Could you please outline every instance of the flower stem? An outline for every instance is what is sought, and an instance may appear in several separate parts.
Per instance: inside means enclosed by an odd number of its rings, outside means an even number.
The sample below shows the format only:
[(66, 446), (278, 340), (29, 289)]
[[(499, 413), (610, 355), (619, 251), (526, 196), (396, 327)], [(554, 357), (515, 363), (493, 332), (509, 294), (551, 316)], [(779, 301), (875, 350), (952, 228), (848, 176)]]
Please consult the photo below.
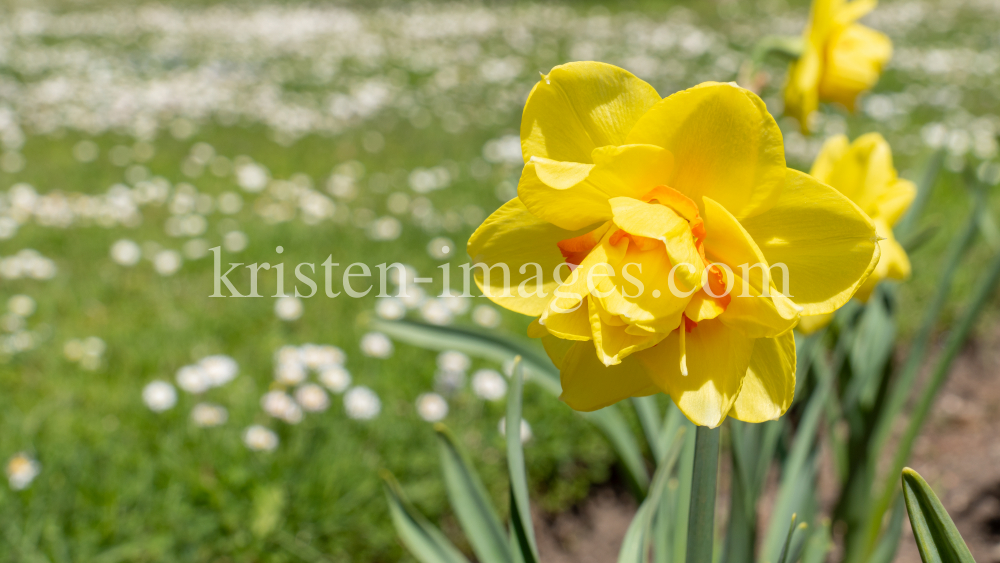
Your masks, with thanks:
[(711, 563), (714, 543), (714, 517), (717, 482), (720, 429), (698, 426), (696, 432), (696, 438), (688, 528), (686, 563)]

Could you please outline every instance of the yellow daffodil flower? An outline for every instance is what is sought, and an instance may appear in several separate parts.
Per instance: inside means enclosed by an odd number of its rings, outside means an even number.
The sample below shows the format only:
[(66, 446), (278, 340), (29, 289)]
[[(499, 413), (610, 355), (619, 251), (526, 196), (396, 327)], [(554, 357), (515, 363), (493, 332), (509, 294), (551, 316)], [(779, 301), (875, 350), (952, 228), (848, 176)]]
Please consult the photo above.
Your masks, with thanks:
[(490, 215), (467, 243), (479, 288), (498, 305), (535, 318), (528, 335), (541, 339), (549, 356), (560, 369), (563, 401), (576, 410), (593, 411), (628, 397), (666, 392), (694, 424), (716, 427), (728, 416), (753, 423), (777, 418), (791, 405), (795, 384), (795, 341), (791, 330), (802, 315), (829, 313), (850, 299), (878, 262), (875, 225), (852, 201), (808, 175), (786, 168), (781, 131), (758, 96), (733, 84), (705, 83), (662, 99), (650, 85), (618, 67), (586, 61), (556, 67), (535, 86), (526, 102), (520, 126), (524, 165), (517, 196)]
[(836, 102), (853, 111), (857, 97), (861, 92), (871, 89), (877, 82), (884, 66), (892, 55), (892, 42), (883, 34), (855, 22), (876, 7), (876, 0), (814, 0), (808, 25), (804, 34), (804, 49), (799, 59), (791, 64), (784, 92), (786, 114), (797, 118), (804, 132), (808, 132), (809, 117), (817, 110), (819, 101)]
[[(833, 187), (857, 204), (873, 221), (880, 239), (881, 260), (865, 283), (861, 285), (855, 296), (863, 302), (867, 301), (876, 285), (884, 279), (904, 280), (910, 276), (911, 268), (906, 252), (894, 237), (892, 228), (908, 208), (917, 194), (913, 182), (899, 178), (893, 164), (890, 146), (879, 133), (869, 133), (858, 138), (851, 144), (843, 134), (826, 140), (809, 173), (818, 180)], [(801, 332), (808, 334), (828, 324), (832, 318), (832, 313), (823, 315), (803, 317), (798, 328)]]

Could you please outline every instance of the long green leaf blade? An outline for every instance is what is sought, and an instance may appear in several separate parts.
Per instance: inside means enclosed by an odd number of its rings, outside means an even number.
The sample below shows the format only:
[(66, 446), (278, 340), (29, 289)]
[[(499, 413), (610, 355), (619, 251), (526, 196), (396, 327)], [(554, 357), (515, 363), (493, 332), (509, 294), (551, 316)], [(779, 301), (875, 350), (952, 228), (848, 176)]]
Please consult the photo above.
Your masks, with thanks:
[(521, 357), (515, 357), (510, 389), (508, 393), (506, 419), (505, 418), (508, 468), (510, 484), (512, 527), (523, 557), (527, 563), (532, 563), (538, 561), (538, 552), (531, 518), (523, 450), (520, 435), (522, 416), (523, 369)]
[(686, 429), (681, 428), (677, 430), (671, 449), (659, 461), (649, 493), (643, 502), (629, 526), (619, 552), (618, 563), (648, 563), (648, 551), (651, 541), (651, 533), (654, 519), (660, 506), (665, 500), (665, 492), (666, 486), (680, 453), (683, 443), (681, 438)]
[(481, 481), (470, 462), (458, 446), (454, 437), (445, 425), (438, 423), (435, 427), (439, 441), (439, 448), (445, 483), (448, 496), (459, 522), (477, 557), (483, 563), (510, 563), (512, 559), (508, 537)]
[(696, 426), (685, 417), (683, 421), (684, 427), (689, 429), (685, 435), (678, 475), (678, 487), (676, 493), (677, 500), (675, 507), (672, 545), (673, 549), (673, 556), (671, 560), (678, 563), (685, 560), (687, 551), (691, 498), (696, 440)]
[[(986, 301), (992, 296), (1000, 279), (1000, 252), (989, 263), (986, 273), (975, 288), (965, 311), (949, 334), (942, 353), (925, 387), (921, 392), (906, 429), (900, 441), (890, 467), (891, 475), (902, 471), (907, 461), (924, 422), (929, 414), (934, 401), (947, 379), (951, 365), (961, 348), (979, 315), (985, 308)], [(866, 541), (866, 554), (870, 554), (876, 544), (884, 515), (891, 506), (893, 499), (897, 492), (894, 479), (887, 479), (871, 512)]]
[(717, 486), (720, 428), (712, 428), (697, 426), (692, 479), (686, 563), (710, 563), (713, 559), (715, 520), (715, 505)]
[(638, 491), (644, 495), (648, 488), (650, 479), (639, 444), (617, 404), (589, 413), (581, 413), (584, 417), (598, 428), (603, 433), (617, 453)]
[[(520, 355), (525, 370), (533, 376), (531, 380), (556, 396), (560, 395), (561, 389), (558, 370), (544, 354), (539, 353), (524, 343), (489, 332), (468, 327), (440, 326), (406, 320), (390, 321), (371, 317), (367, 322), (368, 326), (384, 333), (396, 340), (416, 346), (434, 350), (457, 350), (473, 356), (501, 363)], [(584, 417), (599, 428), (615, 449), (640, 493), (644, 494), (649, 484), (649, 477), (639, 445), (624, 419), (616, 404), (592, 413), (582, 413)]]
[(445, 537), (443, 533), (413, 508), (405, 497), (397, 481), (389, 472), (383, 470), (381, 474), (392, 520), (400, 539), (414, 557), (422, 563), (469, 563), (467, 558)]
[(561, 393), (558, 370), (545, 355), (526, 343), (502, 336), (496, 333), (469, 327), (447, 326), (440, 326), (406, 320), (391, 321), (377, 318), (372, 318), (367, 321), (368, 326), (385, 334), (396, 340), (420, 347), (433, 350), (457, 350), (473, 356), (501, 363), (509, 361), (517, 356), (521, 357), (523, 366), (529, 375), (536, 376), (533, 381), (541, 385), (557, 396)]
[(641, 425), (649, 447), (654, 459), (661, 460), (666, 451), (660, 449), (661, 445), (660, 434), (661, 431), (660, 424), (661, 423), (659, 410), (654, 396), (647, 396), (643, 397), (633, 397), (632, 402)]
[(917, 472), (909, 468), (904, 468), (902, 472), (902, 484), (907, 511), (923, 563), (975, 563), (973, 557), (951, 518), (932, 489)]

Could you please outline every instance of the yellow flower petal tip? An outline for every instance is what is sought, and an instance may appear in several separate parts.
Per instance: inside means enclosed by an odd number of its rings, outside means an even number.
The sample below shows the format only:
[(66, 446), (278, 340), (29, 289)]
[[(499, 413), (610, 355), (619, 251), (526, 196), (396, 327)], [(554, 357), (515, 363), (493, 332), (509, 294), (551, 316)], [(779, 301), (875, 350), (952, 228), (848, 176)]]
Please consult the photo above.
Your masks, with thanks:
[(857, 96), (874, 87), (892, 54), (892, 42), (883, 34), (857, 23), (857, 20), (873, 9), (876, 3), (870, 0), (813, 0), (809, 22), (804, 32), (804, 49), (800, 57), (790, 65), (784, 91), (785, 113), (797, 118), (804, 133), (808, 133), (810, 117), (817, 110), (819, 102), (839, 103), (853, 112)]
[(607, 64), (586, 62), (561, 65), (543, 76), (528, 96), (520, 129), (525, 163), (516, 197), (487, 218), (468, 241), (477, 283), (485, 295), (501, 306), (536, 318), (529, 329), (561, 372), (562, 400), (573, 409), (590, 412), (629, 397), (666, 392), (694, 424), (716, 427), (728, 416), (751, 422), (776, 419), (789, 407), (795, 386), (794, 327), (803, 315), (833, 312), (856, 292), (879, 258), (875, 224), (856, 204), (826, 184), (786, 167), (781, 132), (758, 96), (731, 83), (706, 83), (661, 99), (654, 89), (628, 72)]
[[(841, 134), (825, 141), (809, 173), (818, 180), (834, 188), (848, 198), (871, 218), (876, 228), (875, 240), (879, 246), (880, 258), (865, 282), (858, 288), (856, 297), (865, 302), (877, 284), (885, 279), (906, 280), (910, 274), (910, 262), (905, 251), (895, 238), (892, 229), (909, 207), (916, 196), (916, 186), (911, 182), (899, 178), (893, 163), (891, 149), (887, 141), (878, 132), (859, 136), (852, 144)], [(798, 327), (801, 332), (810, 333), (828, 324), (832, 316), (822, 314), (813, 319), (803, 318)]]

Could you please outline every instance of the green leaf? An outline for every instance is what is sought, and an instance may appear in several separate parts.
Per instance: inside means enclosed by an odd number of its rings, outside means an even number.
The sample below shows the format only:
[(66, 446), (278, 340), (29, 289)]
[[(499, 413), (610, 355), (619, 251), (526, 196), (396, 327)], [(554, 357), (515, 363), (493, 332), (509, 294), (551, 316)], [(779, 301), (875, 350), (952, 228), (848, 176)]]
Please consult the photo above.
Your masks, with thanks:
[(676, 431), (672, 447), (659, 461), (649, 493), (640, 506), (628, 529), (619, 552), (618, 563), (648, 563), (648, 555), (654, 519), (660, 506), (665, 502), (665, 492), (667, 484), (680, 453), (683, 443), (681, 439), (686, 429), (681, 428)]
[(523, 450), (520, 435), (522, 413), (523, 369), (521, 357), (515, 357), (511, 385), (507, 398), (506, 429), (507, 455), (510, 485), (512, 529), (521, 555), (526, 563), (535, 563), (538, 559), (538, 552), (531, 517)]
[(617, 405), (612, 405), (602, 409), (587, 413), (581, 413), (583, 417), (592, 423), (603, 433), (617, 453), (640, 495), (644, 495), (649, 485), (649, 474), (638, 441)]
[[(525, 370), (532, 376), (531, 380), (557, 397), (562, 393), (558, 370), (547, 357), (525, 343), (489, 332), (469, 327), (439, 326), (406, 320), (390, 321), (371, 317), (366, 322), (370, 328), (381, 331), (396, 340), (420, 347), (435, 350), (458, 350), (473, 356), (501, 363), (520, 356)], [(617, 405), (613, 405), (598, 411), (580, 414), (600, 429), (616, 451), (639, 492), (644, 494), (649, 485), (649, 477), (640, 447)]]
[[(682, 427), (687, 420), (681, 411), (674, 404), (672, 399), (667, 405), (663, 419), (663, 423), (660, 431), (658, 451), (665, 452), (670, 450), (674, 441), (684, 434), (678, 434), (678, 429)], [(693, 433), (693, 426), (688, 429)]]
[(905, 467), (902, 471), (902, 485), (907, 510), (917, 544), (923, 563), (975, 563), (973, 557), (951, 518), (931, 488), (917, 472)]
[(833, 546), (831, 535), (831, 524), (829, 519), (825, 519), (820, 527), (814, 533), (810, 535), (803, 548), (801, 559), (801, 563), (823, 563), (827, 560), (827, 556)]
[(813, 357), (813, 364), (818, 380), (818, 387), (813, 391), (799, 425), (788, 457), (783, 467), (779, 489), (772, 514), (772, 518), (765, 536), (763, 555), (763, 561), (774, 561), (778, 558), (785, 533), (784, 524), (792, 514), (803, 510), (805, 504), (814, 493), (816, 453), (815, 445), (822, 415), (835, 378), (833, 373), (825, 358), (818, 354)]
[(901, 495), (897, 499), (891, 514), (889, 523), (868, 563), (892, 563), (895, 557), (901, 537), (903, 518), (905, 511), (904, 499)]
[(660, 449), (661, 445), (660, 434), (661, 430), (660, 425), (661, 423), (659, 409), (654, 396), (645, 396), (631, 398), (649, 447), (654, 459), (661, 459), (665, 451)]
[(712, 428), (697, 426), (690, 499), (690, 513), (688, 527), (687, 551), (685, 561), (689, 563), (707, 563), (713, 560), (715, 521), (715, 504), (717, 489), (720, 427)]
[(673, 556), (671, 561), (678, 562), (684, 561), (687, 550), (692, 485), (694, 470), (694, 463), (696, 440), (696, 426), (685, 417), (683, 423), (684, 427), (689, 429), (685, 435), (678, 474), (678, 485), (676, 493), (672, 547), (673, 547)]
[(531, 376), (533, 381), (541, 385), (557, 396), (561, 393), (558, 371), (545, 354), (527, 343), (502, 336), (493, 331), (487, 331), (471, 327), (441, 326), (406, 320), (391, 321), (372, 317), (364, 322), (371, 328), (382, 332), (396, 340), (420, 347), (433, 350), (457, 350), (473, 356), (503, 364), (517, 356), (521, 357), (524, 370)]
[(400, 539), (414, 557), (422, 563), (469, 563), (467, 558), (445, 537), (443, 533), (428, 521), (408, 502), (395, 478), (387, 471), (382, 471), (381, 474), (393, 522)]
[(844, 408), (848, 409), (858, 402), (868, 407), (885, 371), (885, 367), (895, 348), (896, 325), (887, 307), (886, 297), (882, 288), (876, 288), (874, 295), (863, 309), (858, 328), (855, 334), (850, 353), (850, 362), (852, 375), (843, 398)]
[(915, 198), (904, 215), (894, 228), (894, 233), (899, 240), (906, 240), (912, 233), (929, 200), (945, 158), (945, 149), (939, 149), (932, 154), (923, 175), (917, 185), (917, 193)]
[[(921, 391), (906, 428), (900, 440), (890, 468), (890, 476), (902, 471), (909, 457), (916, 439), (930, 411), (934, 401), (947, 379), (951, 365), (962, 347), (980, 314), (986, 309), (985, 304), (993, 295), (1000, 279), (1000, 252), (992, 259), (974, 289), (963, 313), (949, 333), (943, 349), (925, 386)], [(870, 554), (876, 543), (884, 516), (892, 504), (893, 499), (897, 492), (894, 481), (887, 478), (881, 489), (881, 493), (873, 505), (868, 522), (867, 536), (864, 546), (866, 555)]]
[(454, 437), (444, 424), (435, 424), (439, 443), (439, 448), (445, 483), (448, 496), (459, 522), (477, 557), (483, 563), (510, 563), (512, 559), (508, 536), (503, 528), (486, 490), (470, 462), (458, 446)]

